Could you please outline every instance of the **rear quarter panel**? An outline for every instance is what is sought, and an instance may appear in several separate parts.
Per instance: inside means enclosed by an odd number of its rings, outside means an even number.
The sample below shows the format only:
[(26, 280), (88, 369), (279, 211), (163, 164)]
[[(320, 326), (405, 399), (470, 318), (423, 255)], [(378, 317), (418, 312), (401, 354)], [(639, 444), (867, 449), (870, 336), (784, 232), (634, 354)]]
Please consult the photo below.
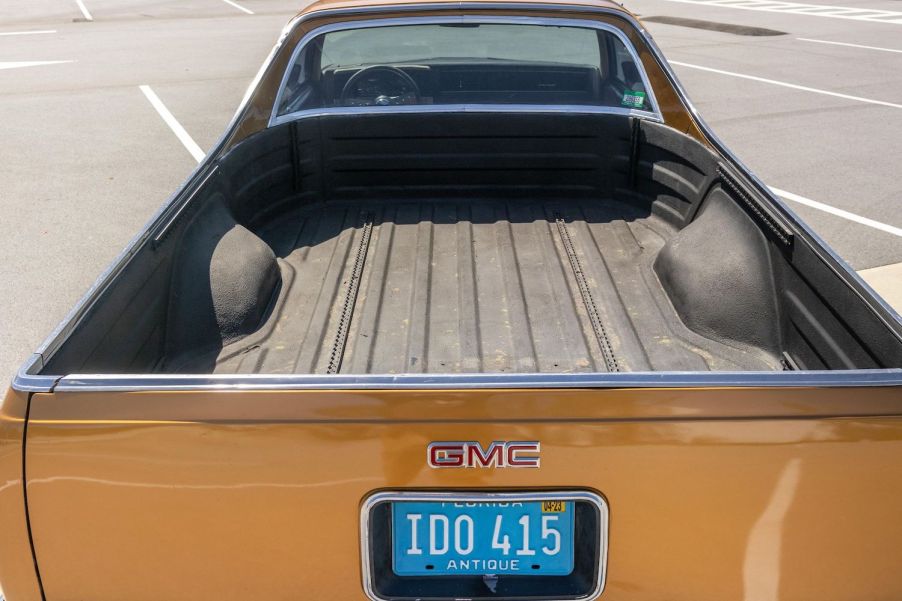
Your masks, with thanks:
[(10, 601), (40, 601), (41, 595), (34, 566), (27, 525), (23, 476), (23, 444), (28, 404), (28, 394), (9, 389), (4, 399), (0, 399), (0, 599), (4, 596)]
[[(902, 399), (897, 388), (833, 389), (753, 389), (493, 390), (142, 392), (70, 392), (34, 395), (28, 434), (28, 490), (35, 549), (48, 599), (362, 599), (358, 520), (361, 501), (376, 490), (585, 488), (604, 494), (611, 508), (607, 584), (602, 599), (640, 600), (809, 599), (902, 599), (898, 549), (902, 534)], [(540, 440), (542, 447), (541, 469), (432, 470), (426, 466), (426, 444), (436, 440)]]

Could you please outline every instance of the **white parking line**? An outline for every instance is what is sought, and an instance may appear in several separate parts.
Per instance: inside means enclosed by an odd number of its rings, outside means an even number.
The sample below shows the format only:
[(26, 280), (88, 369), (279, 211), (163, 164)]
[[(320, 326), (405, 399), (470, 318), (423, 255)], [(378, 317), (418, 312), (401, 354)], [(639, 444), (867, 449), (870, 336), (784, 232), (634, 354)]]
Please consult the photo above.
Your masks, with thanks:
[(205, 153), (196, 143), (166, 107), (159, 98), (148, 85), (141, 85), (139, 88), (151, 104), (196, 161), (199, 162), (205, 157)]
[(57, 60), (55, 61), (0, 61), (0, 70), (20, 68), (38, 66), (58, 64), (69, 63), (76, 62), (73, 60)]
[(871, 9), (777, 1), (769, 2), (762, 5), (761, 0), (666, 0), (666, 1), (744, 10), (784, 13), (821, 17), (896, 24), (902, 24), (902, 12)]
[(743, 74), (671, 60), (670, 64), (682, 66), (688, 68), (764, 83), (818, 94), (887, 107), (902, 109), (902, 104), (884, 101), (863, 97), (844, 94), (775, 80)]
[(783, 198), (851, 221), (897, 236), (902, 237), (902, 228), (897, 227), (871, 219), (816, 201), (776, 188), (771, 188), (771, 191)]
[[(874, 220), (789, 192), (775, 188), (770, 188), (774, 193), (788, 200), (811, 207), (860, 224), (902, 237), (902, 229)], [(902, 109), (902, 104), (891, 103), (837, 93), (758, 77), (741, 74), (675, 61), (669, 63), (682, 66), (725, 75), (816, 93)]]
[(863, 49), (896, 53), (902, 53), (902, 49), (893, 49), (848, 43), (813, 39), (803, 38), (795, 38), (799, 41), (833, 45), (849, 47)]
[(254, 12), (236, 3), (231, 0), (224, 0), (222, 1), (246, 13), (251, 15), (255, 14)]
[(56, 33), (58, 30), (35, 30), (31, 31), (27, 31), (7, 32), (0, 32), (0, 36), (28, 35), (41, 34), (49, 34)]
[(84, 0), (75, 0), (85, 19), (89, 21), (93, 21), (93, 18), (91, 14), (88, 10), (83, 1)]

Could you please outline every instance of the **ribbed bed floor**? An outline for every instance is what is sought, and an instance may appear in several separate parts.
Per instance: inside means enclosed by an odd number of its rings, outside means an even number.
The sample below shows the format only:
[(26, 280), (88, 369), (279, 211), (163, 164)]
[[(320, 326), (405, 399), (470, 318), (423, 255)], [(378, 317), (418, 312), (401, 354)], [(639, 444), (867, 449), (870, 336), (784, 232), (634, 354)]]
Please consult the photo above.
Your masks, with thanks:
[(775, 369), (760, 352), (732, 347), (694, 334), (681, 323), (652, 270), (652, 261), (672, 231), (664, 222), (623, 204), (609, 201), (523, 202), (523, 201), (329, 204), (304, 209), (259, 232), (280, 258), (283, 282), (268, 316), (258, 332), (222, 349), (215, 361), (215, 373), (384, 373), (674, 371)]

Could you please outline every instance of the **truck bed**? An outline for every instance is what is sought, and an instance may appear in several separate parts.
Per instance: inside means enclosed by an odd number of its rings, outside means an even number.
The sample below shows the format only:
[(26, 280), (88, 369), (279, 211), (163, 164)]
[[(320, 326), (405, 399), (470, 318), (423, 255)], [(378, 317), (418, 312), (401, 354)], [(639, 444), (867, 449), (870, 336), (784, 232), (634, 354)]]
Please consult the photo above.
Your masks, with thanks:
[(36, 360), (35, 371), (43, 375), (87, 374), (304, 375), (674, 372), (874, 369), (899, 366), (902, 339), (893, 316), (830, 261), (824, 251), (758, 193), (747, 177), (696, 140), (666, 125), (616, 114), (506, 114), (465, 112), (425, 114), (324, 115), (287, 122), (250, 137), (211, 164), (167, 207), (116, 267), (106, 274)]
[(278, 255), (282, 283), (258, 332), (177, 368), (183, 372), (316, 374), (507, 372), (546, 372), (764, 370), (780, 368), (763, 352), (704, 338), (683, 325), (651, 268), (655, 257), (674, 230), (665, 221), (629, 205), (612, 201), (471, 201), (333, 203), (311, 206), (282, 217), (257, 232)]

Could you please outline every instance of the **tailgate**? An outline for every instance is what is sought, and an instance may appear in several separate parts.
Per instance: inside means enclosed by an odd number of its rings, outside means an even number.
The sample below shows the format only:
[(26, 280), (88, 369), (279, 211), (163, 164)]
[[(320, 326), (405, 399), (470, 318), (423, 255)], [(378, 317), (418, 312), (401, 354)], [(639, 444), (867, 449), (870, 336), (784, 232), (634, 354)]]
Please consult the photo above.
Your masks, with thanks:
[[(43, 393), (32, 396), (26, 455), (28, 500), (36, 558), (47, 600), (75, 599), (110, 600), (366, 599), (361, 562), (361, 509), (374, 492), (586, 491), (604, 500), (609, 511), (603, 599), (641, 600), (812, 599), (902, 599), (899, 542), (902, 538), (902, 401), (898, 388), (772, 388), (712, 388), (455, 390), (97, 391)], [(537, 469), (431, 469), (427, 464), (427, 446), (442, 441), (539, 441), (541, 462)]]

